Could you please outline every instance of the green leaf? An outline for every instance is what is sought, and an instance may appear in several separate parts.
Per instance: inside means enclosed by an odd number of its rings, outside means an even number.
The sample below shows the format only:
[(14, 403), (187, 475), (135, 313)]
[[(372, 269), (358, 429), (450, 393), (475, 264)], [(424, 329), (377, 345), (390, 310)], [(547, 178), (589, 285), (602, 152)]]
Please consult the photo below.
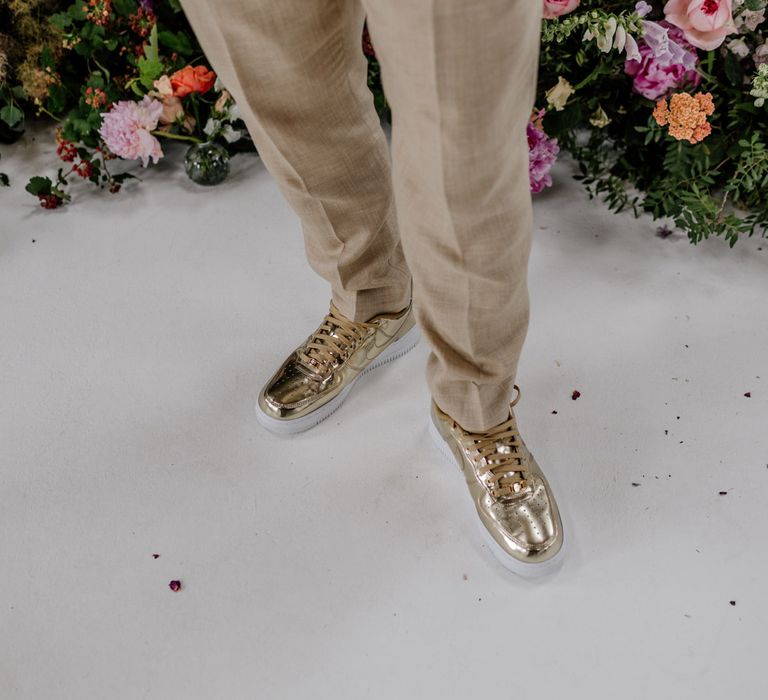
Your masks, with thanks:
[(24, 115), (23, 111), (14, 104), (7, 104), (0, 109), (0, 119), (4, 122), (11, 128), (13, 128), (22, 122)]
[(55, 69), (55, 62), (52, 54), (48, 46), (44, 46), (41, 52), (40, 57), (40, 66), (43, 68), (48, 68)]
[(137, 62), (140, 71), (139, 80), (142, 85), (147, 89), (151, 89), (153, 82), (163, 73), (163, 65), (159, 58), (157, 25), (155, 24), (151, 30), (149, 43), (144, 48), (144, 56), (140, 57)]
[(158, 35), (159, 43), (172, 51), (184, 56), (190, 55), (194, 52), (194, 48), (190, 39), (182, 30), (176, 33), (166, 30), (159, 30)]
[(56, 84), (49, 86), (48, 97), (46, 107), (51, 113), (56, 114), (60, 112), (64, 109), (67, 102), (67, 95), (63, 85)]
[(131, 173), (125, 172), (123, 173), (117, 174), (112, 177), (112, 180), (117, 183), (121, 183), (129, 179), (140, 179)]
[(86, 87), (99, 88), (105, 89), (106, 85), (105, 79), (101, 72), (97, 70), (90, 74), (86, 83)]
[(742, 70), (739, 58), (734, 54), (730, 52), (726, 54), (724, 65), (724, 68), (726, 76), (732, 85), (740, 88), (742, 85)]
[(79, 2), (74, 2), (68, 7), (67, 13), (75, 20), (86, 21), (86, 13), (87, 7), (85, 3)]
[(51, 178), (39, 176), (34, 176), (29, 181), (25, 188), (26, 191), (33, 195), (37, 196), (41, 195), (45, 196), (50, 194), (52, 189), (52, 183)]
[(136, 13), (138, 9), (137, 3), (133, 0), (113, 0), (113, 7), (118, 14), (123, 16), (128, 17)]
[(71, 15), (67, 13), (55, 13), (49, 18), (49, 22), (55, 27), (63, 30), (72, 25), (73, 19)]

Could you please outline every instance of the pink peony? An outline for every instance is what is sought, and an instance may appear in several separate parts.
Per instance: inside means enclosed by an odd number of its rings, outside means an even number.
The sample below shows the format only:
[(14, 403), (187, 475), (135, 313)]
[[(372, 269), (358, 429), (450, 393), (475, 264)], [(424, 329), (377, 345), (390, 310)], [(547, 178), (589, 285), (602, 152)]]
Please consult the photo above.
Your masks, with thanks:
[(163, 103), (146, 95), (140, 102), (128, 101), (119, 101), (113, 104), (109, 111), (101, 114), (103, 121), (99, 132), (110, 151), (121, 157), (134, 160), (141, 159), (145, 168), (151, 158), (156, 162), (163, 156), (159, 141), (150, 132), (157, 128), (158, 122), (163, 112)]
[[(655, 100), (666, 95), (672, 90), (680, 88), (687, 81), (694, 86), (700, 85), (701, 77), (696, 71), (680, 62), (674, 62), (662, 61), (662, 56), (657, 56), (654, 46), (641, 38), (639, 45), (640, 60), (625, 60), (624, 69), (627, 74), (633, 77), (633, 89), (638, 93), (651, 100)], [(686, 61), (691, 67), (696, 64), (696, 50), (685, 40), (683, 30), (662, 20), (658, 24), (667, 30), (667, 36), (669, 45), (673, 43), (692, 56)]]
[(527, 136), (529, 151), (529, 168), (530, 190), (534, 193), (539, 193), (547, 186), (552, 185), (550, 170), (556, 159), (559, 149), (556, 139), (548, 137), (541, 126), (545, 111), (543, 109), (533, 114), (527, 126)]
[(665, 19), (683, 30), (686, 38), (692, 45), (704, 50), (712, 50), (721, 45), (726, 35), (738, 32), (732, 17), (732, 0), (669, 0), (664, 7)]
[(553, 19), (573, 11), (579, 6), (581, 0), (543, 0), (543, 19)]

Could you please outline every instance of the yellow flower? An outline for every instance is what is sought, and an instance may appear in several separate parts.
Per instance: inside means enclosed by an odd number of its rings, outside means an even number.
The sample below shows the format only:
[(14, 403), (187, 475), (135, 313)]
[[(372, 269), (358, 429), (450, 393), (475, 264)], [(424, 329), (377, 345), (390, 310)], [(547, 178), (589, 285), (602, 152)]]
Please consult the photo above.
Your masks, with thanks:
[(589, 119), (590, 124), (591, 124), (597, 128), (603, 128), (612, 121), (611, 120), (601, 106), (598, 106), (597, 110), (593, 113)]
[(545, 95), (548, 103), (554, 107), (556, 111), (561, 111), (565, 106), (569, 97), (574, 91), (572, 85), (565, 79), (561, 75), (558, 78), (558, 83), (548, 90), (546, 91)]

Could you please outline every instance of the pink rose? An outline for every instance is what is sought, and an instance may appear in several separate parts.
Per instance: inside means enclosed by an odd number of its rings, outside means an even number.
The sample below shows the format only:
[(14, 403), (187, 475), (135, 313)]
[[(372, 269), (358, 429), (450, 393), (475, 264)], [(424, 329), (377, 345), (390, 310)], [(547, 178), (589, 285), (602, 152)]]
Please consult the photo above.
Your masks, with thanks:
[(704, 50), (712, 50), (721, 45), (726, 35), (737, 32), (732, 16), (732, 0), (670, 0), (663, 6), (666, 20), (682, 29), (687, 40), (693, 45)]
[(159, 124), (171, 124), (184, 115), (184, 111), (182, 106), (181, 99), (173, 96), (163, 98), (163, 111), (159, 119)]
[(543, 0), (543, 18), (548, 19), (553, 19), (573, 11), (579, 6), (581, 0)]

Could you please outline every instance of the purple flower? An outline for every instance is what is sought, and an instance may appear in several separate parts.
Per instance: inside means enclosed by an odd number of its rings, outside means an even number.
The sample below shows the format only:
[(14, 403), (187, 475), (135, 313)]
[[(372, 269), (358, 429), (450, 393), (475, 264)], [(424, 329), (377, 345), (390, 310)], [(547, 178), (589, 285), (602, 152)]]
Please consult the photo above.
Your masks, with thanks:
[(694, 87), (700, 83), (702, 77), (694, 70), (698, 60), (695, 47), (688, 43), (681, 29), (663, 20), (659, 22), (644, 22), (645, 32), (639, 43), (640, 60), (626, 60), (624, 66), (625, 73), (633, 77), (633, 90), (651, 100), (655, 100), (678, 88), (685, 82), (690, 82)]
[(548, 137), (541, 126), (541, 122), (545, 113), (545, 109), (541, 109), (527, 125), (527, 138), (529, 150), (529, 175), (531, 192), (536, 193), (540, 192), (547, 186), (552, 186), (550, 171), (560, 150), (556, 139)]
[(682, 65), (687, 69), (693, 69), (697, 61), (697, 55), (695, 49), (685, 38), (683, 30), (665, 20), (659, 22), (643, 21), (644, 32), (641, 40), (651, 48), (655, 60), (662, 67), (678, 64)]

